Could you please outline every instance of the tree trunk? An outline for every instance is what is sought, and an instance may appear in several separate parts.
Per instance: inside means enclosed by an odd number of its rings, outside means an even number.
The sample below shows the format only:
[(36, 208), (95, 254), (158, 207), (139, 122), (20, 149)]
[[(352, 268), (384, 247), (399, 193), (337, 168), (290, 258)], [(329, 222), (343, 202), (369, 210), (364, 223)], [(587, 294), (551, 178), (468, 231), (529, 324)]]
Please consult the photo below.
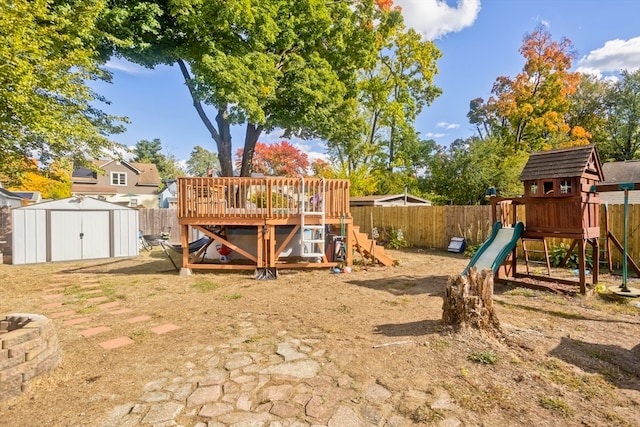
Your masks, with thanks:
[(491, 270), (487, 269), (478, 273), (474, 266), (466, 276), (460, 275), (450, 277), (447, 284), (446, 293), (443, 304), (443, 313), (442, 320), (444, 324), (452, 326), (457, 329), (472, 328), (495, 335), (500, 335), (500, 328), (498, 319), (493, 309), (493, 274)]
[(218, 106), (218, 113), (216, 116), (216, 122), (219, 128), (216, 129), (204, 110), (201, 102), (197, 95), (194, 84), (186, 64), (182, 59), (178, 59), (177, 62), (190, 93), (194, 107), (203, 123), (216, 143), (221, 171), (222, 176), (233, 177), (232, 151), (232, 146), (230, 130), (230, 125), (227, 118), (227, 106)]
[(250, 177), (253, 170), (252, 161), (254, 154), (257, 141), (262, 132), (263, 128), (261, 125), (256, 125), (247, 123), (246, 129), (245, 138), (242, 161), (241, 165), (240, 176), (245, 177)]

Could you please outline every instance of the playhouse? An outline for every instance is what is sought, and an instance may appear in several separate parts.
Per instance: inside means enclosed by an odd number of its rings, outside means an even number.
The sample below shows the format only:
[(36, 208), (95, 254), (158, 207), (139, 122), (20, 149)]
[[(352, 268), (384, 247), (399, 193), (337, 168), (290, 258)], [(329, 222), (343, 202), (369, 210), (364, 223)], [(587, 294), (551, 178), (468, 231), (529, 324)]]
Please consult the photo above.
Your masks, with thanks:
[[(520, 176), (524, 186), (524, 196), (516, 198), (492, 198), (492, 214), (494, 222), (499, 221), (506, 224), (516, 224), (519, 220), (524, 223), (525, 227), (520, 236), (521, 247), (524, 254), (526, 273), (517, 271), (516, 252), (514, 247), (510, 262), (499, 271), (499, 278), (514, 280), (526, 278), (572, 286), (578, 285), (581, 293), (586, 293), (587, 271), (587, 247), (591, 246), (592, 264), (591, 278), (593, 285), (597, 283), (599, 274), (600, 200), (595, 190), (597, 184), (604, 179), (595, 145), (583, 146), (532, 153)], [(576, 248), (579, 262), (577, 282), (560, 278), (552, 278), (549, 265), (547, 242), (550, 238), (572, 239), (572, 243), (568, 251), (570, 255)], [(544, 252), (548, 274), (544, 275), (530, 271), (530, 254), (535, 251)]]

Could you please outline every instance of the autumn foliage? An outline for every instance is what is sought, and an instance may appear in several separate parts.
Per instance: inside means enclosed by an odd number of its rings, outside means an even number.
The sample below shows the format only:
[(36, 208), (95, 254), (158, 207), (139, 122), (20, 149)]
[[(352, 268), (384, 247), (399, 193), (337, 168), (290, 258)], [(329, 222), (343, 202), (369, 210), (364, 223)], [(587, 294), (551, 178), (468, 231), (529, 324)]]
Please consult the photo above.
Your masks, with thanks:
[[(279, 143), (267, 144), (261, 142), (257, 142), (255, 148), (252, 164), (253, 172), (271, 176), (296, 176), (308, 174), (309, 162), (307, 154), (302, 152), (288, 142), (283, 140)], [(236, 166), (239, 168), (243, 153), (243, 149), (238, 149), (236, 153)]]
[(391, 8), (393, 4), (393, 0), (376, 0), (376, 3), (378, 7), (382, 10), (388, 11), (392, 9)]
[[(537, 27), (534, 32), (525, 36), (520, 51), (526, 61), (522, 71), (514, 79), (502, 76), (497, 78), (492, 90), (492, 97), (488, 100), (485, 113), (496, 116), (498, 122), (504, 124), (501, 134), (507, 138), (515, 151), (522, 150), (533, 151), (588, 143), (589, 134), (582, 129), (573, 129), (565, 122), (565, 116), (570, 106), (570, 96), (575, 92), (580, 81), (580, 73), (570, 71), (575, 54), (570, 40), (564, 38), (559, 42), (552, 40), (550, 33), (542, 27)], [(480, 114), (482, 108), (476, 108), (473, 114)]]

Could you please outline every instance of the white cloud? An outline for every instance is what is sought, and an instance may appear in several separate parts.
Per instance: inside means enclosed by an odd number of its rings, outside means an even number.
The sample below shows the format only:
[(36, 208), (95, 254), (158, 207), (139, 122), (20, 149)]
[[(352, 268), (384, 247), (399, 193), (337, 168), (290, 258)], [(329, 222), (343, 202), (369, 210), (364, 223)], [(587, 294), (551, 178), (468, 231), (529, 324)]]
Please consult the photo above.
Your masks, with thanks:
[(296, 148), (307, 155), (309, 163), (313, 163), (315, 160), (320, 159), (325, 161), (329, 161), (328, 156), (325, 152), (315, 151), (319, 148), (325, 148), (322, 142), (318, 140), (307, 141), (293, 138), (295, 139), (288, 141)]
[(444, 128), (448, 130), (460, 128), (460, 124), (444, 122), (438, 122), (435, 127)]
[(601, 77), (606, 74), (611, 73), (617, 73), (623, 70), (635, 71), (640, 68), (640, 36), (626, 40), (617, 39), (608, 41), (603, 46), (590, 52), (578, 61), (577, 71), (584, 73), (593, 74)]
[(437, 39), (451, 32), (457, 32), (472, 25), (475, 21), (480, 11), (480, 0), (459, 0), (455, 8), (450, 6), (443, 0), (397, 0), (393, 3), (401, 7), (406, 26), (413, 28), (424, 36), (428, 40), (432, 40)]
[(428, 138), (441, 138), (447, 135), (443, 133), (436, 133), (429, 132), (424, 134), (424, 136)]
[(152, 72), (152, 70), (122, 59), (117, 58), (115, 59), (111, 59), (106, 62), (105, 66), (108, 70), (115, 71), (123, 72), (129, 74), (134, 74), (138, 75), (143, 74), (147, 74)]

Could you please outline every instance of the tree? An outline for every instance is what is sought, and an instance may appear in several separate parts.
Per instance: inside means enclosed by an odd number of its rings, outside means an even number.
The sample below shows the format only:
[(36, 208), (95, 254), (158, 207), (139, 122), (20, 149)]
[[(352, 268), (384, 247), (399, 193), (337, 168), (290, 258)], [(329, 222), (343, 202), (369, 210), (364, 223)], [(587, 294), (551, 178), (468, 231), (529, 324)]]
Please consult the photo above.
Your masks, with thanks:
[[(383, 47), (378, 54), (375, 66), (365, 70), (361, 75), (358, 88), (359, 94), (357, 108), (359, 115), (356, 119), (346, 123), (344, 127), (335, 129), (333, 137), (328, 140), (329, 153), (352, 178), (356, 170), (369, 169), (369, 173), (379, 174), (382, 183), (390, 183), (397, 173), (406, 177), (411, 176), (411, 164), (407, 159), (415, 159), (414, 153), (420, 142), (414, 127), (415, 120), (425, 106), (429, 106), (442, 91), (433, 84), (433, 79), (437, 71), (436, 62), (442, 55), (433, 42), (421, 40), (421, 35), (412, 29), (405, 30), (400, 21), (392, 32), (378, 34)], [(403, 192), (408, 183), (406, 179), (400, 179), (394, 187), (401, 187)], [(386, 194), (387, 190), (380, 188)]]
[(588, 74), (582, 74), (580, 82), (577, 87), (575, 93), (571, 94), (568, 98), (570, 102), (565, 120), (576, 135), (578, 130), (582, 129), (585, 133), (586, 142), (594, 142), (599, 145), (603, 143), (606, 138), (605, 131), (607, 112), (605, 101), (608, 86), (605, 82), (601, 81), (595, 76)]
[(497, 78), (486, 106), (481, 106), (474, 100), (469, 114), (471, 123), (489, 129), (492, 135), (498, 136), (516, 152), (523, 150), (528, 152), (582, 143), (585, 133), (582, 129), (571, 129), (565, 120), (565, 115), (569, 109), (570, 102), (568, 97), (575, 92), (580, 79), (580, 74), (570, 72), (573, 56), (571, 40), (564, 38), (559, 42), (552, 41), (551, 34), (539, 25), (532, 33), (525, 36), (520, 51), (525, 59), (523, 70), (513, 79), (502, 76)]
[(519, 180), (519, 175), (528, 157), (527, 153), (523, 152), (512, 154), (510, 147), (505, 147), (498, 138), (481, 139), (476, 137), (472, 137), (465, 140), (459, 139), (455, 141), (448, 147), (437, 147), (436, 152), (429, 160), (429, 174), (422, 184), (422, 192), (436, 194), (441, 197), (440, 202), (458, 205), (467, 205), (486, 204), (488, 200), (485, 196), (488, 188), (492, 187), (496, 189), (499, 195), (507, 197), (515, 196), (522, 193), (522, 185)]
[(184, 173), (178, 164), (178, 162), (174, 155), (170, 154), (166, 155), (161, 152), (162, 148), (162, 144), (160, 139), (156, 138), (151, 141), (145, 140), (138, 141), (134, 149), (134, 156), (133, 161), (143, 163), (152, 163), (156, 165), (161, 179), (166, 182), (168, 180), (184, 175)]
[[(326, 136), (344, 114), (354, 113), (346, 106), (354, 95), (356, 72), (371, 62), (377, 48), (373, 22), (385, 27), (389, 16), (398, 16), (399, 12), (377, 7), (374, 1), (267, 0), (252, 2), (241, 0), (186, 0), (179, 2), (148, 3), (144, 1), (114, 0), (100, 21), (102, 29), (117, 38), (131, 40), (128, 46), (106, 45), (112, 52), (149, 67), (161, 64), (178, 64), (191, 94), (196, 111), (216, 143), (222, 175), (232, 176), (232, 166), (230, 125), (246, 125), (243, 155), (240, 171), (241, 177), (250, 175), (255, 146), (261, 133), (282, 129), (286, 137), (295, 136), (305, 138)], [(205, 108), (208, 104), (216, 111), (215, 122), (210, 119)]]
[(219, 162), (216, 153), (211, 152), (200, 146), (195, 146), (191, 153), (189, 158), (187, 161), (187, 173), (192, 176), (203, 177), (207, 176), (207, 174), (210, 168), (214, 173), (220, 170)]
[(43, 199), (59, 199), (71, 196), (71, 168), (69, 160), (63, 159), (53, 162), (50, 167), (45, 170), (38, 169), (37, 161), (33, 160), (29, 161), (33, 166), (24, 168), (25, 172), (21, 176), (20, 180), (9, 187), (10, 191), (39, 191)]
[(632, 72), (626, 70), (622, 72), (622, 78), (608, 89), (605, 99), (605, 104), (607, 111), (605, 128), (606, 138), (602, 146), (603, 157), (620, 161), (636, 159), (640, 158), (640, 69)]
[[(302, 152), (286, 141), (282, 141), (279, 143), (267, 144), (258, 142), (255, 148), (255, 152), (252, 160), (253, 162), (252, 170), (258, 173), (273, 176), (304, 176), (308, 175), (309, 162), (307, 154)], [(236, 153), (236, 165), (239, 166), (243, 158), (243, 149), (238, 149)]]
[(87, 81), (103, 79), (108, 81), (110, 77), (99, 68), (99, 59), (94, 48), (98, 35), (95, 26), (96, 19), (105, 3), (97, 0), (63, 0), (55, 1), (0, 0), (0, 102), (0, 173), (13, 176), (21, 171), (9, 167), (36, 156), (44, 168), (57, 158), (73, 158), (80, 163), (86, 161), (86, 157), (98, 157), (106, 149), (113, 149), (117, 145), (104, 136), (124, 130), (118, 122), (124, 119), (106, 115), (95, 107), (96, 103), (104, 100), (86, 85)]

